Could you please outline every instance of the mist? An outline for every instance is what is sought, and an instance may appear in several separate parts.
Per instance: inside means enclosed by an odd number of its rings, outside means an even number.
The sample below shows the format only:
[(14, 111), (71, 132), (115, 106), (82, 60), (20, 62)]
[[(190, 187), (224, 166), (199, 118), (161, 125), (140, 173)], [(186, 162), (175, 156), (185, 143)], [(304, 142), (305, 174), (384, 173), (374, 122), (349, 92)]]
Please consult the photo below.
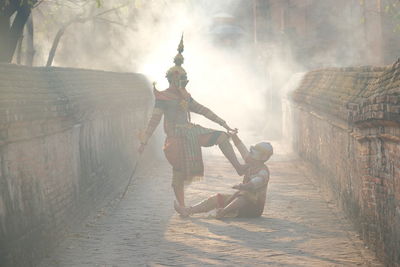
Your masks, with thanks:
[[(374, 50), (374, 41), (368, 42), (366, 28), (371, 27), (363, 21), (362, 6), (359, 1), (349, 1), (342, 5), (333, 5), (331, 1), (315, 2), (306, 17), (311, 22), (308, 37), (298, 32), (303, 26), (295, 18), (289, 17), (285, 31), (273, 28), (273, 12), (265, 34), (254, 34), (253, 2), (249, 1), (234, 0), (218, 1), (205, 0), (199, 1), (128, 1), (124, 0), (102, 1), (102, 7), (96, 6), (95, 1), (57, 1), (44, 1), (34, 12), (37, 32), (36, 65), (43, 65), (46, 59), (56, 32), (65, 24), (77, 17), (84, 18), (95, 16), (84, 23), (73, 23), (67, 29), (57, 51), (53, 65), (127, 72), (139, 72), (145, 74), (151, 82), (156, 82), (158, 91), (168, 88), (165, 72), (171, 67), (181, 35), (184, 34), (184, 67), (188, 74), (189, 83), (187, 87), (193, 98), (208, 107), (225, 120), (233, 128), (238, 128), (241, 135), (247, 140), (273, 139), (277, 140), (288, 135), (282, 113), (288, 101), (281, 101), (288, 93), (296, 88), (301, 79), (291, 78), (294, 74), (313, 69), (333, 66), (338, 67), (376, 63), (383, 56)], [(219, 128), (216, 124), (198, 116), (193, 116), (193, 121), (206, 127)], [(217, 31), (221, 25), (231, 27), (227, 33)], [(370, 9), (373, 3), (366, 0), (365, 4)], [(369, 12), (373, 22), (376, 16), (374, 12)], [(233, 29), (238, 32), (228, 32)]]
[[(151, 81), (157, 82), (157, 89), (162, 90), (168, 87), (165, 74), (169, 67), (173, 66), (173, 57), (177, 54), (176, 49), (182, 33), (184, 37), (185, 50), (183, 54), (185, 58), (184, 67), (188, 73), (189, 82), (187, 89), (197, 101), (208, 107), (225, 120), (233, 128), (238, 128), (242, 136), (246, 139), (277, 138), (280, 133), (280, 106), (273, 102), (280, 97), (280, 87), (290, 76), (293, 71), (295, 63), (281, 58), (281, 49), (277, 44), (271, 43), (262, 47), (254, 43), (251, 35), (244, 34), (239, 37), (233, 38), (228, 37), (222, 40), (212, 34), (212, 27), (220, 17), (234, 16), (241, 1), (201, 1), (191, 5), (177, 4), (169, 7), (175, 12), (164, 12), (162, 4), (152, 10), (160, 22), (152, 27), (150, 31), (145, 29), (141, 34), (140, 39), (151, 40), (145, 42), (151, 46), (147, 55), (138, 66), (138, 71), (147, 75)], [(198, 123), (206, 127), (220, 127), (202, 117), (194, 115), (192, 119), (194, 123)], [(149, 17), (143, 16), (140, 24), (149, 25)], [(263, 53), (258, 53), (263, 49)]]
[[(237, 266), (247, 265), (324, 266), (330, 265), (391, 266), (399, 261), (400, 227), (400, 87), (400, 0), (33, 0), (7, 0), (0, 6), (1, 48), (0, 80), (1, 106), (0, 113), (1, 183), (0, 204), (1, 244), (0, 265), (15, 266), (190, 266), (216, 265)], [(163, 120), (149, 140), (140, 135), (146, 127), (153, 128), (155, 120), (148, 121), (153, 104), (152, 83), (161, 91), (169, 88), (165, 73), (171, 68), (182, 34), (184, 43), (184, 67), (188, 76), (187, 90), (195, 100), (212, 110), (232, 128), (236, 128), (246, 147), (264, 141), (272, 143), (273, 156), (270, 145), (260, 144), (245, 160), (227, 144), (226, 136), (214, 134), (196, 139), (202, 130), (181, 128), (188, 125), (172, 125), (174, 134), (165, 141)], [(222, 131), (223, 127), (201, 116), (191, 113), (191, 123)], [(198, 143), (219, 144), (199, 151)], [(166, 99), (166, 106), (179, 104)]]

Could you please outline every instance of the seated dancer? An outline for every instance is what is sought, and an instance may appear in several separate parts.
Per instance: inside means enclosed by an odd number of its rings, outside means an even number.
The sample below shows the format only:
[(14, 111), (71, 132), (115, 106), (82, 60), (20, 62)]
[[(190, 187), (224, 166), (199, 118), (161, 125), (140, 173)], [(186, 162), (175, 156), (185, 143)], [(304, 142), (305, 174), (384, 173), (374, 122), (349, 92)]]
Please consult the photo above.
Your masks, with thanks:
[(217, 194), (207, 199), (192, 207), (182, 207), (175, 203), (175, 209), (181, 216), (186, 217), (196, 213), (204, 213), (215, 209), (217, 210), (216, 215), (217, 218), (227, 217), (258, 217), (262, 215), (265, 203), (267, 187), (269, 179), (269, 171), (265, 163), (270, 158), (273, 153), (273, 149), (270, 143), (262, 142), (250, 147), (250, 151), (249, 152), (242, 142), (236, 134), (231, 134), (233, 140), (242, 157), (249, 166), (243, 179), (243, 182), (237, 185), (233, 186), (233, 188), (238, 190), (233, 194)]
[(178, 49), (178, 53), (174, 59), (175, 66), (171, 67), (166, 74), (169, 84), (169, 88), (163, 91), (157, 91), (154, 85), (155, 103), (154, 109), (146, 130), (141, 137), (141, 144), (138, 151), (142, 153), (147, 142), (160, 122), (164, 114), (164, 130), (167, 135), (164, 146), (164, 152), (167, 159), (173, 168), (172, 186), (177, 200), (180, 206), (185, 207), (184, 196), (184, 184), (189, 182), (196, 178), (201, 178), (204, 172), (203, 159), (202, 161), (201, 147), (206, 147), (217, 145), (239, 174), (244, 173), (245, 167), (240, 164), (230, 143), (228, 134), (222, 131), (205, 128), (190, 122), (190, 112), (194, 112), (200, 114), (217, 123), (229, 131), (232, 131), (225, 121), (215, 114), (209, 109), (196, 102), (186, 90), (186, 86), (188, 82), (186, 72), (182, 67), (184, 59), (182, 53), (184, 48), (182, 36)]

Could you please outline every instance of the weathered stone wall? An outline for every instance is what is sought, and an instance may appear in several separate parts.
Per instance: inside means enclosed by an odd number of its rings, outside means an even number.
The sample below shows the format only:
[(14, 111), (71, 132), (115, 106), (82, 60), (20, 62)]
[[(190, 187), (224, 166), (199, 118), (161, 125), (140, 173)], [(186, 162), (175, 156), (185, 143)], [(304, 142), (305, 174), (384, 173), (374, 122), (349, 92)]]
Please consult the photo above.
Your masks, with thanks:
[(300, 86), (292, 95), (294, 106), (293, 117), (295, 138), (294, 149), (303, 157), (310, 161), (319, 175), (322, 184), (328, 188), (333, 197), (347, 213), (365, 240), (389, 266), (400, 266), (400, 60), (391, 66), (385, 67), (371, 67), (327, 69), (310, 72), (304, 78)]
[(136, 159), (137, 133), (145, 125), (152, 102), (152, 94), (145, 77), (139, 74), (117, 73), (98, 71), (56, 68), (31, 68), (13, 65), (0, 64), (0, 237), (0, 266), (26, 266), (33, 265), (59, 240), (69, 226), (81, 220), (100, 204), (122, 192), (132, 171)]

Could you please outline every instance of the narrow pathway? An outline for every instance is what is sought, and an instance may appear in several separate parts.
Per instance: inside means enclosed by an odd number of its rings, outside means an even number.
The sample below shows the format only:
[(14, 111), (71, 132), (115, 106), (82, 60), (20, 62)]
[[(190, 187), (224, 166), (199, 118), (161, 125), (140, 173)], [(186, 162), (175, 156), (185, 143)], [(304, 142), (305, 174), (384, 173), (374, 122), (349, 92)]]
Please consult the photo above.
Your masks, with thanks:
[[(365, 246), (354, 231), (351, 225), (333, 205), (325, 200), (313, 182), (300, 160), (282, 156), (276, 158), (269, 163), (271, 175), (266, 206), (263, 217), (254, 219), (232, 219), (220, 221), (212, 218), (212, 214), (197, 215), (188, 219), (183, 219), (176, 215), (173, 209), (173, 194), (170, 184), (171, 171), (167, 163), (163, 162), (146, 172), (140, 173), (130, 188), (124, 200), (114, 207), (99, 211), (98, 216), (88, 221), (79, 231), (69, 234), (66, 240), (47, 258), (42, 262), (41, 267), (50, 266), (205, 266), (209, 265), (232, 266), (382, 266)], [(187, 190), (187, 203), (192, 204), (217, 192), (232, 192), (229, 188), (241, 180), (234, 173), (228, 162), (222, 157), (213, 156), (206, 161), (207, 175), (203, 181), (192, 184)]]

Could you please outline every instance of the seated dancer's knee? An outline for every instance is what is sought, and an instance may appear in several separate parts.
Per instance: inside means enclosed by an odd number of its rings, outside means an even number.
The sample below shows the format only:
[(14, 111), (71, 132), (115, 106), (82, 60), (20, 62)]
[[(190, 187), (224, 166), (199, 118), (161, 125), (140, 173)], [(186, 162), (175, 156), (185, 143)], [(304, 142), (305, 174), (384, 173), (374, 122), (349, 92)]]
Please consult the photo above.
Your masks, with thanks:
[(202, 201), (201, 204), (203, 204), (205, 209), (207, 210), (211, 210), (216, 208), (218, 204), (218, 199), (217, 195), (213, 195), (215, 196), (212, 196)]
[(218, 193), (215, 197), (216, 197), (216, 207), (219, 208), (224, 208), (225, 206), (225, 199), (224, 195)]
[(223, 208), (225, 205), (225, 201), (227, 197), (227, 195), (218, 193), (218, 194), (215, 195), (205, 200), (205, 202), (207, 202), (210, 208)]

